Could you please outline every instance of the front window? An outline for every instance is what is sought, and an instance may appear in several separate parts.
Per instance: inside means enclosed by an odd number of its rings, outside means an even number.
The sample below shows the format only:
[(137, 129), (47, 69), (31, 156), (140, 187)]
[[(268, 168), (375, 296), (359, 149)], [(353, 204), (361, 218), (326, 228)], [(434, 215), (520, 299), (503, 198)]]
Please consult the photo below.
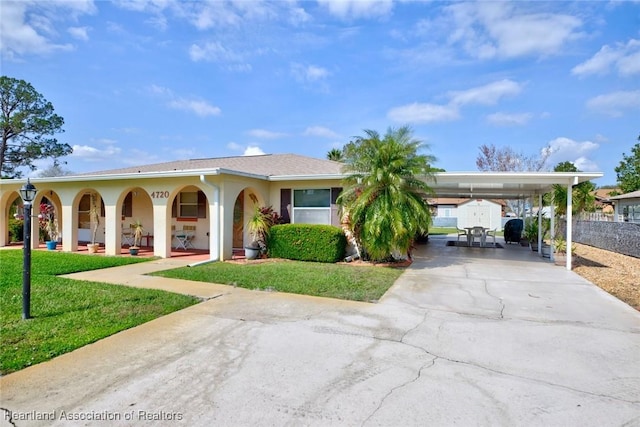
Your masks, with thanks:
[(331, 189), (307, 189), (305, 190), (294, 190), (293, 199), (293, 223), (319, 224), (331, 224)]
[(181, 192), (179, 196), (179, 216), (185, 218), (198, 218), (198, 192)]

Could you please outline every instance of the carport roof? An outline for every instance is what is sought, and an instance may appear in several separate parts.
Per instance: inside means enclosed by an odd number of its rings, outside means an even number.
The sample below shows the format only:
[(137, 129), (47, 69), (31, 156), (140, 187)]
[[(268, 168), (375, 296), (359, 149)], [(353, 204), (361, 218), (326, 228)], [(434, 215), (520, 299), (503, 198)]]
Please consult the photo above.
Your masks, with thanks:
[(554, 184), (565, 186), (577, 184), (602, 177), (604, 173), (598, 172), (443, 172), (435, 174), (436, 182), (430, 184), (438, 197), (459, 197), (505, 199), (510, 199), (546, 193), (552, 191)]

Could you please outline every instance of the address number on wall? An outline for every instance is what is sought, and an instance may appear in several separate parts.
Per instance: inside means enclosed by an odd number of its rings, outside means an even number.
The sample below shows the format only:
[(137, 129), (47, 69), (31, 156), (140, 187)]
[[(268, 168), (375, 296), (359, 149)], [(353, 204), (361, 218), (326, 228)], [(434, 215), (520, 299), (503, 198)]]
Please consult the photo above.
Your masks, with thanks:
[(154, 198), (168, 198), (170, 193), (168, 192), (170, 191), (155, 191), (151, 193), (151, 197)]

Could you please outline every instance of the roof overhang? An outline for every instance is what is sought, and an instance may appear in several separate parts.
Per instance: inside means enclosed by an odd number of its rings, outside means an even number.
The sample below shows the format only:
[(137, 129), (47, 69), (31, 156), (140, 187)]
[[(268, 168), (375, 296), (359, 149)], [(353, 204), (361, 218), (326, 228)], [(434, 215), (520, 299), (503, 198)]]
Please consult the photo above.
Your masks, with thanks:
[(434, 174), (435, 182), (429, 182), (437, 197), (512, 199), (550, 192), (555, 184), (565, 186), (577, 184), (602, 177), (604, 173), (596, 172), (444, 172)]
[[(435, 191), (435, 197), (471, 198), (512, 199), (527, 197), (537, 194), (542, 194), (552, 191), (554, 184), (566, 186), (577, 184), (602, 177), (604, 173), (598, 172), (442, 172), (434, 174), (435, 181), (428, 181), (429, 186)], [(30, 180), (34, 182), (50, 183), (108, 181), (187, 177), (200, 176), (233, 175), (254, 179), (278, 182), (289, 181), (307, 181), (338, 180), (347, 176), (342, 174), (275, 175), (269, 176), (254, 174), (222, 168), (200, 169), (115, 174), (84, 175), (36, 178)], [(21, 184), (27, 180), (0, 180), (0, 184), (4, 183)]]

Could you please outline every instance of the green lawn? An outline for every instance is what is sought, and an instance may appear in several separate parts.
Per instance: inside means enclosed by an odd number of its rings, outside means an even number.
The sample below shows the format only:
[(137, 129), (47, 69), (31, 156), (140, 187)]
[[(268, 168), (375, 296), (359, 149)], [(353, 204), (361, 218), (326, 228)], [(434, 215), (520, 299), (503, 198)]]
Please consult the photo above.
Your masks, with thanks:
[(429, 229), (429, 235), (439, 235), (454, 234), (458, 233), (456, 228), (442, 227), (432, 227), (430, 228)]
[(376, 266), (362, 266), (346, 264), (334, 264), (279, 260), (261, 263), (236, 264), (225, 262), (210, 263), (194, 267), (187, 267), (153, 273), (153, 275), (190, 280), (239, 286), (244, 288), (275, 291), (360, 301), (374, 301), (379, 299), (394, 282), (404, 270), (399, 268)]
[(94, 256), (56, 252), (32, 251), (31, 306), (31, 319), (22, 321), (22, 272), (23, 254), (21, 250), (0, 250), (0, 374), (6, 374), (47, 360), (123, 330), (127, 329), (198, 302), (195, 298), (161, 291), (141, 289), (61, 278), (56, 275), (97, 269), (145, 261), (143, 258)]

